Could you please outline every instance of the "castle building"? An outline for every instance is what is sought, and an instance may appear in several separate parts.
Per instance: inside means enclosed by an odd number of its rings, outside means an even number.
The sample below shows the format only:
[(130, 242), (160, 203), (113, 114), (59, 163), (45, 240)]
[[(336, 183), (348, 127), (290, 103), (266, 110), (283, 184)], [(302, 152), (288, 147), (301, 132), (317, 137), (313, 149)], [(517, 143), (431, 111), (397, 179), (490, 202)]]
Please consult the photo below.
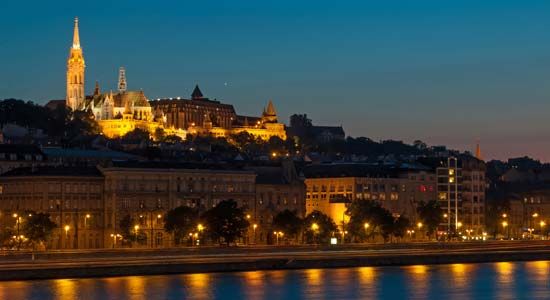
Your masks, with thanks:
[(143, 91), (132, 91), (127, 89), (127, 83), (126, 70), (121, 67), (119, 73), (118, 92), (101, 93), (98, 82), (91, 96), (86, 96), (84, 87), (85, 71), (85, 64), (79, 36), (78, 19), (75, 17), (73, 40), (67, 65), (67, 94), (65, 104), (73, 110), (84, 110), (93, 115), (104, 135), (110, 138), (120, 137), (133, 130), (140, 129), (148, 132), (152, 135), (159, 129), (163, 130), (165, 135), (177, 135), (185, 140), (187, 133), (198, 135), (211, 135), (217, 137), (224, 137), (245, 132), (266, 141), (275, 136), (285, 140), (286, 136), (285, 125), (278, 122), (276, 112), (273, 104), (270, 100), (261, 117), (241, 116), (237, 115), (232, 105), (222, 103), (205, 97), (197, 85), (189, 99), (173, 98), (149, 101)]
[(168, 128), (164, 128), (165, 121), (162, 117), (156, 118), (153, 116), (151, 106), (143, 91), (127, 91), (126, 71), (122, 66), (119, 71), (118, 92), (101, 93), (99, 86), (97, 82), (93, 94), (89, 96), (85, 96), (84, 86), (85, 70), (84, 57), (80, 43), (78, 23), (78, 19), (75, 17), (73, 44), (70, 50), (70, 55), (67, 64), (67, 89), (66, 106), (74, 110), (85, 110), (92, 114), (99, 126), (102, 133), (109, 138), (121, 137), (127, 133), (136, 129), (141, 129), (153, 135), (157, 130), (162, 129), (166, 135), (175, 135), (185, 138), (186, 132), (180, 129)]
[(185, 130), (190, 134), (201, 135), (211, 135), (217, 137), (227, 137), (234, 134), (245, 132), (263, 140), (268, 140), (274, 136), (286, 140), (286, 134), (285, 125), (278, 122), (277, 115), (272, 101), (269, 101), (267, 108), (264, 110), (261, 117), (243, 116), (237, 114), (233, 106), (229, 104), (225, 104), (205, 97), (198, 86), (195, 87), (190, 99), (175, 98), (163, 99), (159, 99), (150, 102), (156, 115), (163, 116), (166, 120), (167, 126)]

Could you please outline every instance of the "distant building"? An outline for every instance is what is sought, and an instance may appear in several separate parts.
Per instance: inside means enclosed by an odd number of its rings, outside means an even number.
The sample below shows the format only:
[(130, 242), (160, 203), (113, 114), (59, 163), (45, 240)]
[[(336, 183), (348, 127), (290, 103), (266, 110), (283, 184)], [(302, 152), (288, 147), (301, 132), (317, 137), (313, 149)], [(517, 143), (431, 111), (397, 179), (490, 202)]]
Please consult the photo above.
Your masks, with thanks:
[(305, 215), (305, 201), (306, 187), (303, 179), (298, 176), (294, 164), (290, 161), (285, 161), (279, 166), (254, 166), (244, 168), (252, 171), (256, 174), (256, 196), (255, 207), (250, 209), (253, 213), (251, 223), (256, 224), (258, 229), (253, 230), (250, 242), (262, 244), (268, 243), (270, 244), (274, 243), (273, 229), (272, 226), (273, 219), (278, 213), (287, 209), (296, 213), (298, 217), (303, 218)]
[(58, 225), (47, 245), (47, 249), (75, 249), (102, 248), (111, 240), (104, 234), (107, 227), (104, 210), (103, 192), (104, 180), (102, 175), (95, 167), (89, 168), (24, 167), (12, 170), (0, 176), (0, 210), (4, 213), (1, 222), (3, 227), (15, 228), (15, 218), (11, 218), (12, 214), (17, 214), (24, 223), (25, 212), (32, 211), (41, 212), (50, 214), (51, 220)]
[[(21, 215), (30, 211), (48, 213), (58, 226), (47, 246), (51, 249), (111, 248), (115, 246), (112, 236), (121, 233), (120, 222), (128, 215), (141, 229), (144, 242), (132, 246), (152, 248), (175, 246), (173, 236), (164, 231), (164, 217), (167, 211), (182, 205), (196, 208), (201, 213), (213, 207), (222, 201), (231, 199), (244, 208), (251, 224), (248, 235), (239, 242), (263, 244), (271, 242), (271, 222), (276, 214), (286, 209), (296, 212), (300, 218), (304, 216), (305, 184), (297, 175), (293, 165), (286, 163), (280, 166), (243, 167), (225, 164), (146, 162), (127, 161), (114, 161), (101, 167), (73, 166), (34, 166), (12, 169), (0, 176), (0, 210), (5, 217), (14, 214)], [(13, 229), (14, 225), (12, 218), (0, 218), (0, 224)], [(122, 245), (117, 241), (117, 247)]]
[(33, 145), (19, 144), (0, 144), (0, 174), (5, 173), (11, 170), (16, 168), (27, 167), (35, 167), (47, 164), (45, 154), (41, 151), (39, 147)]
[(407, 168), (383, 167), (365, 164), (328, 164), (311, 166), (304, 168), (305, 182), (307, 187), (306, 202), (306, 214), (317, 210), (329, 215), (340, 227), (349, 221), (349, 217), (345, 213), (348, 205), (354, 201), (365, 200), (370, 200), (378, 202), (396, 216), (403, 215), (413, 221), (417, 220), (416, 208), (421, 201), (426, 202), (436, 198), (435, 175), (432, 171), (426, 168)]

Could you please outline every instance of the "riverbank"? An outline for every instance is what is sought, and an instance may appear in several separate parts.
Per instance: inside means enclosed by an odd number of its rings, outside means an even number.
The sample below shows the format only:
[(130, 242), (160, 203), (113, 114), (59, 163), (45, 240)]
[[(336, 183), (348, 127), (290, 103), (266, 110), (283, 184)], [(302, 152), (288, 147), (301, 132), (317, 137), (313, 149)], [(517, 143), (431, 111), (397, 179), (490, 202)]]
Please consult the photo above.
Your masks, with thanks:
[(474, 244), (463, 243), (438, 245), (439, 244), (417, 244), (406, 247), (387, 247), (351, 246), (335, 248), (291, 247), (269, 247), (191, 249), (171, 249), (146, 251), (133, 249), (93, 252), (62, 252), (40, 253), (35, 255), (35, 260), (31, 260), (30, 254), (19, 253), (3, 256), (0, 260), (0, 280), (18, 280), (139, 275), (155, 275), (164, 274), (274, 270), (316, 268), (335, 268), (369, 266), (390, 266), (489, 262), (512, 261), (550, 260), (550, 244), (546, 242), (502, 242), (498, 243)]

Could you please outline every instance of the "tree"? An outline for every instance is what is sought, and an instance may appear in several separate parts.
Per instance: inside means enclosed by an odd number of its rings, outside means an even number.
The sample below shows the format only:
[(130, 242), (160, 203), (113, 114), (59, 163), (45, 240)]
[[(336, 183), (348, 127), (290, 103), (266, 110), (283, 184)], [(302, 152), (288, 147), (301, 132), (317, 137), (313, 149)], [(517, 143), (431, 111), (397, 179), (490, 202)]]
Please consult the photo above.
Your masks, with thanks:
[(297, 216), (295, 211), (291, 211), (287, 209), (278, 213), (273, 219), (272, 226), (275, 231), (282, 231), (285, 235), (296, 238), (296, 237), (300, 231), (302, 224), (302, 220)]
[(119, 221), (119, 226), (122, 236), (125, 241), (132, 242), (137, 242), (140, 244), (144, 244), (147, 240), (147, 236), (143, 230), (136, 230), (136, 225), (138, 225), (130, 215), (126, 215)]
[(198, 214), (197, 210), (190, 207), (184, 206), (180, 206), (170, 210), (166, 213), (164, 226), (165, 231), (174, 235), (174, 240), (177, 245), (181, 244), (182, 239), (186, 238), (190, 232), (194, 230), (197, 223), (198, 218)]
[(216, 206), (205, 212), (202, 216), (206, 224), (206, 229), (211, 238), (220, 244), (223, 243), (229, 245), (245, 235), (250, 225), (246, 218), (244, 209), (237, 206), (237, 203), (233, 200), (224, 200), (216, 205)]
[(401, 238), (405, 235), (408, 228), (410, 227), (411, 223), (409, 219), (407, 217), (403, 216), (398, 216), (400, 217), (394, 218), (393, 222), (392, 231), (392, 235), (395, 237)]
[(437, 200), (431, 200), (427, 202), (422, 202), (418, 204), (417, 210), (418, 216), (420, 220), (423, 224), (426, 229), (426, 232), (429, 238), (436, 232), (438, 227), (443, 221), (443, 216), (441, 208)]
[(27, 220), (23, 224), (22, 232), (28, 240), (31, 242), (34, 250), (36, 244), (43, 243), (49, 239), (53, 231), (58, 225), (50, 220), (50, 215), (45, 213), (31, 213)]
[(303, 222), (304, 232), (304, 236), (307, 243), (313, 243), (328, 244), (330, 239), (334, 234), (337, 229), (337, 227), (333, 220), (327, 215), (319, 211), (315, 210), (309, 214), (305, 217)]
[[(382, 236), (385, 241), (392, 235), (394, 227), (394, 219), (391, 213), (383, 207), (377, 202), (369, 200), (360, 200), (351, 203), (346, 211), (346, 215), (350, 216), (350, 220), (347, 226), (351, 236), (352, 236), (356, 239), (360, 239), (365, 240), (378, 234)], [(365, 224), (368, 224), (368, 228), (365, 228)]]

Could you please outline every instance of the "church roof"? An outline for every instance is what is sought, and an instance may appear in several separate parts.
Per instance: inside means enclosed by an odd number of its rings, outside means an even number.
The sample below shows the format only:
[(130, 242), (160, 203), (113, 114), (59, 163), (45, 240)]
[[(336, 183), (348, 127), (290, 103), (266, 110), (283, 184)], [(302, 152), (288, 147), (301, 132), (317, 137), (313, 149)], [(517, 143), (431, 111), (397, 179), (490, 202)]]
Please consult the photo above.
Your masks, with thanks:
[(273, 104), (271, 100), (269, 100), (268, 105), (266, 111), (266, 115), (269, 116), (276, 116), (276, 112)]
[(192, 95), (191, 95), (193, 100), (200, 99), (204, 98), (204, 97), (198, 85), (196, 85), (192, 93)]

